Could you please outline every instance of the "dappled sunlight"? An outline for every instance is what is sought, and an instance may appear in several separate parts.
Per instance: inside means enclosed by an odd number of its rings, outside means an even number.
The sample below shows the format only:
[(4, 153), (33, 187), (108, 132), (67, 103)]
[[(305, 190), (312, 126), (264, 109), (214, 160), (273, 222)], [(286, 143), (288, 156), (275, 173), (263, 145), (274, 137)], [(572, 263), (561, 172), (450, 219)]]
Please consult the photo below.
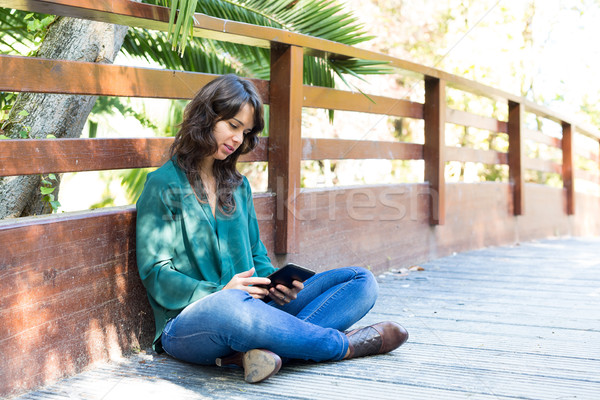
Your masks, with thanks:
[(25, 225), (9, 234), (0, 230), (3, 243), (18, 252), (8, 253), (2, 261), (3, 285), (10, 285), (2, 293), (2, 312), (4, 322), (0, 342), (6, 350), (4, 356), (8, 368), (3, 370), (3, 379), (15, 381), (15, 388), (23, 389), (48, 383), (66, 375), (76, 373), (89, 364), (119, 357), (135, 348), (147, 345), (150, 338), (152, 322), (147, 301), (133, 261), (131, 226), (109, 228), (101, 222), (106, 219), (131, 221), (131, 214), (103, 211), (94, 219), (82, 220), (75, 214), (32, 218), (32, 220), (47, 222), (37, 225)]

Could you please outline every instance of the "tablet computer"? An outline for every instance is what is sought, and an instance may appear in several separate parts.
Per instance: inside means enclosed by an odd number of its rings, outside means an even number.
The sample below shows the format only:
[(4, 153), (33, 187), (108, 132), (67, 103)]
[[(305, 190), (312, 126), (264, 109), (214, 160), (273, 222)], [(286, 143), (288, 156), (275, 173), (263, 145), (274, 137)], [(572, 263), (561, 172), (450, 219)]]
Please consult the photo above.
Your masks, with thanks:
[(268, 289), (277, 285), (277, 284), (281, 284), (287, 287), (293, 287), (293, 281), (296, 280), (303, 282), (315, 274), (315, 272), (311, 270), (305, 268), (292, 263), (288, 263), (283, 267), (277, 270), (268, 276), (267, 276), (272, 282), (268, 285), (256, 285), (258, 286), (265, 287)]

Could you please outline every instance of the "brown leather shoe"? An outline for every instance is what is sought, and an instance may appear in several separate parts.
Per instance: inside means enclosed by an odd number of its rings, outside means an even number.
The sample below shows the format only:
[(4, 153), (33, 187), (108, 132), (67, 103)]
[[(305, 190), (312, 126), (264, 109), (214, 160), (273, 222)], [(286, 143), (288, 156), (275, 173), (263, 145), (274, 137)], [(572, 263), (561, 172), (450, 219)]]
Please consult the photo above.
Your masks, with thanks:
[(251, 383), (257, 383), (263, 381), (276, 374), (280, 369), (282, 365), (282, 361), (278, 355), (270, 351), (262, 349), (253, 349), (243, 353), (239, 352), (227, 357), (217, 358), (214, 363), (219, 366), (236, 365), (243, 368), (246, 382)]
[(356, 329), (346, 333), (350, 343), (349, 348), (349, 353), (346, 359), (386, 353), (391, 351), (397, 348), (407, 341), (409, 335), (405, 328), (394, 322), (386, 321), (370, 326)]

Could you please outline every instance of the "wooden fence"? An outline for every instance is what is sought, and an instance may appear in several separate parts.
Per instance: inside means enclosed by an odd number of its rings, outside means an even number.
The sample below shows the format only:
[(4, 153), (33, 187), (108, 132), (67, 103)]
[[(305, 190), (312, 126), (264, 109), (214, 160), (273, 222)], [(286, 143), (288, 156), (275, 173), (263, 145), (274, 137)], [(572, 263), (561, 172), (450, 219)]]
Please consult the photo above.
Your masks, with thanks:
[[(268, 192), (254, 197), (263, 240), (276, 263), (292, 260), (321, 269), (352, 263), (366, 265), (378, 272), (467, 249), (559, 234), (600, 234), (600, 223), (594, 218), (600, 210), (599, 196), (576, 192), (575, 183), (579, 178), (600, 184), (599, 135), (595, 129), (581, 127), (568, 118), (518, 96), (415, 63), (321, 39), (197, 14), (194, 30), (196, 36), (268, 48), (271, 52), (271, 80), (254, 80), (265, 103), (270, 104), (270, 134), (253, 153), (243, 157), (244, 162), (268, 161)], [(21, 391), (74, 372), (90, 364), (147, 344), (153, 326), (135, 265), (135, 208), (129, 206), (0, 222), (0, 311), (3, 323), (0, 329), (0, 341), (4, 350), (0, 380), (0, 396)], [(215, 76), (199, 73), (0, 55), (0, 91), (179, 99), (188, 99)], [(143, 138), (139, 139), (29, 139), (0, 141), (0, 176), (7, 176), (152, 167), (163, 165), (171, 138)], [(416, 76), (424, 82), (425, 103), (380, 96), (365, 96), (347, 91), (302, 85), (302, 59), (306, 56), (386, 61), (401, 74)], [(301, 138), (302, 107), (353, 111), (424, 120), (424, 144), (351, 140)], [(424, 160), (425, 183), (301, 190), (301, 161), (325, 159), (373, 159)], [(163, 31), (167, 30), (169, 9), (125, 0), (0, 0), (1, 7), (82, 18)], [(470, 184), (446, 184), (445, 170), (448, 160), (509, 166), (509, 182)], [(508, 134), (508, 152), (447, 146), (445, 132), (448, 123)], [(449, 108), (446, 99), (446, 87), (504, 102), (507, 108), (507, 121)], [(560, 149), (563, 163), (528, 158), (525, 154), (526, 139)], [(526, 168), (561, 174), (563, 189), (525, 183)], [(527, 112), (561, 125), (562, 138), (524, 128)], [(595, 148), (578, 149), (574, 144), (578, 135), (594, 139)], [(596, 170), (576, 169), (576, 156), (595, 162)]]

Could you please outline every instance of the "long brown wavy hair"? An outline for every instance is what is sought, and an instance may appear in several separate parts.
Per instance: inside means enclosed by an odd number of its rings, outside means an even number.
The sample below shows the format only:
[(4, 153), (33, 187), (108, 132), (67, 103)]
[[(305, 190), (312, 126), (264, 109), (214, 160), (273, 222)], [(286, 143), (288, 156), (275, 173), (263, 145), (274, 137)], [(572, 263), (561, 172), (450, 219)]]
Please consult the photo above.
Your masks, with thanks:
[(180, 128), (170, 149), (170, 156), (185, 173), (192, 187), (199, 196), (200, 201), (204, 202), (208, 201), (200, 175), (199, 168), (203, 159), (215, 153), (219, 149), (213, 133), (215, 125), (218, 121), (232, 119), (245, 104), (251, 105), (254, 113), (254, 127), (249, 133), (245, 134), (242, 144), (224, 160), (214, 160), (213, 171), (216, 180), (217, 204), (220, 210), (225, 214), (232, 214), (236, 207), (233, 192), (242, 182), (242, 175), (237, 171), (236, 164), (240, 155), (250, 152), (258, 143), (258, 134), (264, 129), (263, 105), (260, 97), (254, 85), (250, 82), (232, 74), (228, 74), (215, 79), (203, 87), (194, 97), (184, 110), (184, 116)]

